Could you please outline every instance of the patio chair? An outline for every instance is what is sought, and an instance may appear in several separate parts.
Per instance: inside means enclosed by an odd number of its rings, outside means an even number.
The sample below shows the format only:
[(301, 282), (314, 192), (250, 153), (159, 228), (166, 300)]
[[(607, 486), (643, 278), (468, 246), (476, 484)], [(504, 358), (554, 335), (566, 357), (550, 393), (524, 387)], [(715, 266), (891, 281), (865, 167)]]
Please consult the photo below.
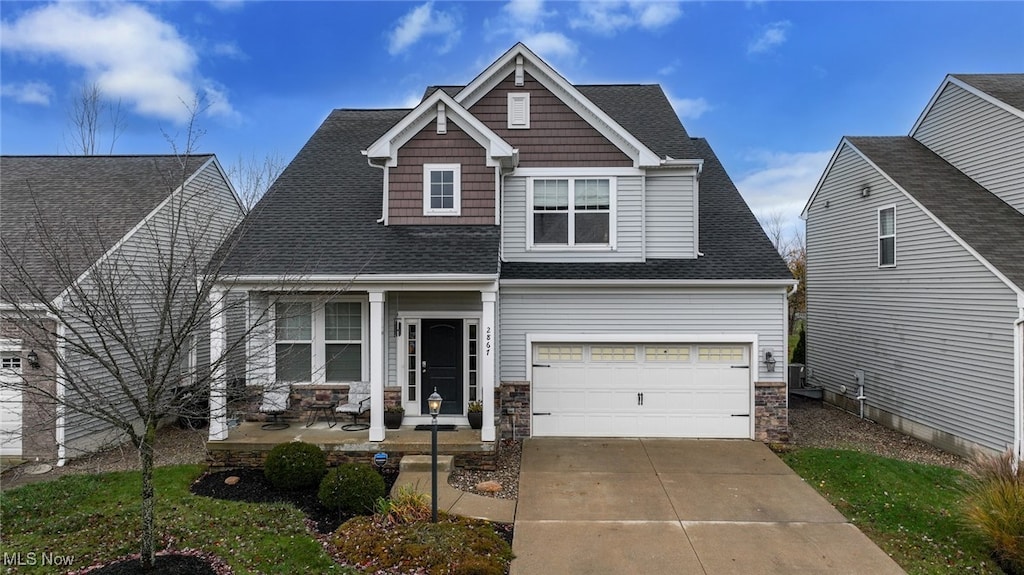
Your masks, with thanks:
[(349, 385), (348, 399), (347, 403), (340, 405), (336, 408), (336, 412), (346, 414), (351, 414), (353, 418), (351, 423), (343, 426), (342, 429), (348, 431), (364, 430), (370, 427), (370, 423), (359, 423), (358, 419), (360, 415), (370, 410), (370, 382), (355, 382)]
[(271, 419), (260, 427), (266, 430), (282, 430), (290, 427), (290, 424), (279, 419), (288, 409), (291, 390), (291, 385), (286, 382), (276, 382), (268, 384), (264, 387), (260, 408), (260, 412), (268, 415)]

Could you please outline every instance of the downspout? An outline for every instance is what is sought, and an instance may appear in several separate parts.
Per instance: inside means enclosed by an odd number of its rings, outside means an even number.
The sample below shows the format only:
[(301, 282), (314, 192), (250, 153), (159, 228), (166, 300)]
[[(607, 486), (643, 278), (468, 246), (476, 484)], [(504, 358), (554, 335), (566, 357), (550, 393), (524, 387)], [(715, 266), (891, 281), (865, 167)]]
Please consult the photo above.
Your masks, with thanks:
[[(380, 219), (376, 220), (376, 223), (387, 225), (387, 214), (389, 199), (389, 180), (388, 182), (389, 173), (386, 164), (378, 164), (373, 162), (373, 159), (367, 156), (367, 162), (369, 166), (381, 169), (383, 170), (383, 183), (382, 206), (382, 215)], [(367, 153), (364, 149), (361, 154), (366, 155)]]
[(1015, 467), (1024, 457), (1024, 423), (1022, 419), (1024, 415), (1024, 406), (1022, 402), (1024, 398), (1024, 296), (1018, 296), (1018, 318), (1013, 322), (1014, 348), (1014, 443), (1013, 447)]
[(66, 327), (62, 322), (57, 321), (56, 337), (57, 341), (54, 349), (59, 357), (54, 359), (56, 363), (55, 378), (55, 383), (57, 399), (57, 414), (55, 425), (55, 440), (57, 444), (57, 467), (65, 466), (67, 460), (65, 440), (66, 412), (64, 403), (66, 392), (64, 383), (66, 376), (63, 364), (66, 358), (65, 349)]

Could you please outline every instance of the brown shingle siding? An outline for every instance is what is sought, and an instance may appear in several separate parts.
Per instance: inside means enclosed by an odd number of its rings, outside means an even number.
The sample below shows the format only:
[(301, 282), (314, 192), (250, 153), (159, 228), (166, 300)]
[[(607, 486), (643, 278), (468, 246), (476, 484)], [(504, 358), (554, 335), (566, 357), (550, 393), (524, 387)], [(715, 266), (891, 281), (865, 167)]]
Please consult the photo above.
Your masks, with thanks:
[[(436, 123), (431, 122), (402, 146), (398, 153), (398, 165), (389, 169), (389, 225), (493, 225), (495, 216), (495, 169), (486, 165), (485, 149), (461, 129), (453, 118), (448, 117), (447, 134), (436, 134)], [(459, 164), (461, 175), (461, 216), (423, 216), (423, 164)]]
[[(632, 160), (565, 104), (527, 73), (523, 86), (516, 87), (511, 74), (470, 108), (470, 112), (514, 147), (519, 148), (520, 167), (632, 167)], [(507, 129), (507, 96), (508, 92), (530, 92), (530, 129)]]

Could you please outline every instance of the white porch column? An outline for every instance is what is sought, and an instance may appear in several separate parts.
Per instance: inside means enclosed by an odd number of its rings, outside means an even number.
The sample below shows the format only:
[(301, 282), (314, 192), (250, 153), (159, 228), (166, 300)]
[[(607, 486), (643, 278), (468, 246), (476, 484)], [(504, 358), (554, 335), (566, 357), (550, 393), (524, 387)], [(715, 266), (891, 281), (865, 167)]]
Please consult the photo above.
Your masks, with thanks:
[(370, 336), (369, 340), (370, 348), (370, 361), (369, 370), (371, 399), (369, 441), (381, 441), (385, 440), (384, 413), (384, 346), (385, 342), (384, 325), (384, 292), (378, 291), (370, 291), (369, 296), (370, 315), (369, 324)]
[(482, 394), (483, 416), (483, 422), (481, 430), (481, 441), (493, 442), (496, 438), (496, 432), (494, 423), (495, 417), (495, 375), (496, 335), (495, 330), (496, 292), (481, 292), (482, 312), (480, 332), (482, 356), (482, 360), (480, 364), (480, 389)]
[(212, 290), (209, 297), (210, 309), (210, 363), (213, 367), (211, 375), (211, 384), (209, 400), (210, 410), (209, 441), (228, 439), (226, 377), (226, 364), (222, 358), (227, 346), (227, 332), (225, 322), (225, 306), (226, 292), (222, 290)]

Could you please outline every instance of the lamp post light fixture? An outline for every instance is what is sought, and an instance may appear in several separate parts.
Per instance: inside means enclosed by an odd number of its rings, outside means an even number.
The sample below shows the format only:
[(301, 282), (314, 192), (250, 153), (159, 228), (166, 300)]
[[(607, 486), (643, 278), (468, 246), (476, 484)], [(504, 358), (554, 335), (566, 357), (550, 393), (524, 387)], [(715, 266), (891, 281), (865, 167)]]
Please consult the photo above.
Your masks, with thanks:
[(433, 392), (428, 398), (428, 405), (430, 414), (432, 418), (431, 464), (432, 482), (431, 506), (432, 508), (432, 523), (437, 523), (438, 519), (438, 504), (437, 467), (437, 417), (440, 411), (442, 400), (435, 387)]

